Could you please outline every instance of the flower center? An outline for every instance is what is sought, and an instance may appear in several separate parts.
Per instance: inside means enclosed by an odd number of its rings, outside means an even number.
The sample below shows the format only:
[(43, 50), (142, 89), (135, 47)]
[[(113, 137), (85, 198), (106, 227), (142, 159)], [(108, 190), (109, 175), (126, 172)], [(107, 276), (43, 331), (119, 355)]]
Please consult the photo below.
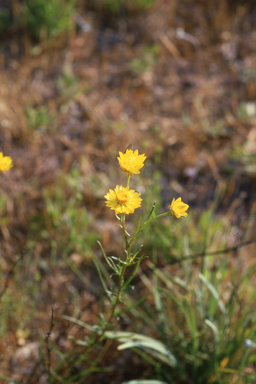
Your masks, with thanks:
[(120, 190), (116, 192), (116, 199), (117, 199), (119, 203), (124, 204), (128, 202), (129, 198), (127, 193), (128, 192), (124, 190)]

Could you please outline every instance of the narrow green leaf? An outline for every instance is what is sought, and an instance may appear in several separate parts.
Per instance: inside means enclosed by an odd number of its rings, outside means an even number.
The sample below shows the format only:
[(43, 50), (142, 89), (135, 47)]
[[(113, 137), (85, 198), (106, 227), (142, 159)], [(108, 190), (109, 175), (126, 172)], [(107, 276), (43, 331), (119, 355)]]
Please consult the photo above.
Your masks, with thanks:
[(144, 214), (142, 213), (139, 220), (137, 227), (136, 232), (134, 236), (134, 238), (137, 238), (140, 232), (141, 232), (140, 225), (141, 227), (141, 222)]
[(82, 346), (87, 346), (88, 344), (88, 342), (86, 341), (81, 340), (77, 340), (74, 336), (69, 336), (69, 340), (70, 339), (75, 342), (75, 344)]
[(136, 274), (141, 262), (145, 257), (146, 256), (142, 256), (137, 262), (137, 263), (133, 272), (128, 278), (125, 283), (124, 286), (125, 287), (130, 283)]
[(209, 290), (217, 301), (220, 309), (224, 314), (226, 314), (226, 310), (224, 305), (220, 298), (219, 294), (213, 285), (208, 281), (204, 275), (200, 273), (199, 276), (200, 280), (204, 283)]
[(98, 262), (95, 256), (93, 254), (93, 260), (95, 265), (100, 279), (103, 287), (110, 300), (111, 300), (111, 295), (109, 294), (109, 290), (108, 290), (102, 274), (102, 273), (98, 264)]
[(118, 274), (118, 269), (115, 264), (112, 257), (108, 257), (108, 260), (111, 265), (112, 265), (112, 269)]
[(196, 323), (195, 314), (186, 296), (185, 296), (183, 301), (185, 309), (186, 308), (188, 312), (188, 315), (190, 316), (186, 316), (186, 319), (190, 332), (193, 343), (193, 353), (195, 357), (198, 350), (198, 343), (197, 330)]
[(101, 249), (103, 255), (106, 261), (110, 268), (116, 272), (116, 267), (112, 267), (114, 266), (110, 263), (109, 259), (106, 254), (103, 248), (101, 243), (99, 242), (101, 241), (97, 241)]
[(191, 290), (188, 284), (183, 280), (177, 276), (176, 276), (174, 277), (173, 278), (173, 282), (180, 286), (181, 287), (185, 289), (187, 290), (185, 291), (189, 291), (187, 292), (191, 291)]
[(148, 216), (146, 221), (144, 222), (146, 223), (152, 218), (155, 216), (156, 203), (155, 201), (150, 212)]
[(132, 256), (133, 261), (137, 255), (140, 251), (143, 246), (143, 245), (144, 244), (140, 245)]
[(97, 326), (92, 326), (82, 321), (66, 315), (62, 315), (61, 317), (80, 326), (88, 329), (93, 332), (97, 332)]
[(177, 367), (178, 363), (173, 355), (171, 358), (169, 354), (169, 356), (167, 356), (155, 350), (146, 348), (148, 349), (145, 349), (145, 352), (151, 356), (156, 360), (159, 362), (165, 363), (166, 364), (171, 367)]
[(173, 354), (161, 343), (153, 339), (149, 341), (135, 341), (131, 340), (124, 343), (118, 346), (118, 350), (121, 350), (129, 348), (139, 348), (146, 351), (164, 362), (172, 367), (178, 366), (177, 365), (177, 361)]
[(112, 339), (116, 339), (122, 343), (118, 348), (120, 350), (128, 348), (132, 348), (136, 347), (141, 348), (146, 348), (148, 353), (151, 353), (151, 349), (152, 350), (168, 358), (165, 362), (172, 366), (177, 366), (177, 361), (173, 354), (168, 350), (164, 344), (150, 337), (139, 334), (120, 331), (108, 331), (104, 333), (106, 337)]
[(219, 333), (218, 329), (214, 323), (207, 319), (205, 319), (205, 323), (212, 329), (214, 336), (216, 344), (217, 343), (219, 342)]
[(144, 213), (142, 213), (139, 220), (137, 228), (138, 230), (140, 228), (140, 224), (141, 224)]
[(158, 278), (156, 274), (154, 274), (153, 277), (153, 293), (156, 310), (161, 321), (163, 326), (164, 326), (165, 322), (165, 319), (163, 311), (163, 304), (161, 295), (159, 290), (158, 283)]
[(121, 311), (117, 313), (116, 317), (120, 316), (121, 314), (129, 311), (133, 309), (134, 308), (135, 308), (141, 303), (148, 297), (151, 295), (149, 294), (147, 294), (135, 303), (132, 305), (126, 308), (121, 310)]

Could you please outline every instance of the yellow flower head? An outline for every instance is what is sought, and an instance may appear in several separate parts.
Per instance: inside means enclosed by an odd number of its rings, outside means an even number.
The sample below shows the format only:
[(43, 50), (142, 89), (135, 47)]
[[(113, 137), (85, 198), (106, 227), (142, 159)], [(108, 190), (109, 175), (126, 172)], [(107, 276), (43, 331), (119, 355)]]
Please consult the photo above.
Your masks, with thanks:
[(176, 201), (174, 198), (170, 206), (168, 206), (169, 210), (170, 210), (171, 214), (177, 218), (179, 218), (182, 216), (187, 216), (187, 212), (186, 212), (189, 207), (190, 206), (182, 202), (180, 196)]
[(12, 163), (12, 159), (8, 156), (3, 156), (3, 154), (4, 153), (0, 152), (0, 171), (3, 172), (7, 171), (8, 170), (13, 166)]
[(125, 153), (119, 152), (119, 157), (117, 157), (120, 166), (122, 171), (130, 176), (134, 174), (138, 174), (140, 173), (140, 169), (144, 166), (144, 162), (146, 158), (145, 154), (140, 155), (138, 154), (138, 150), (133, 151), (129, 149), (127, 149)]
[(110, 189), (108, 193), (104, 196), (106, 199), (106, 205), (112, 209), (113, 210), (115, 210), (115, 214), (128, 214), (133, 213), (136, 208), (140, 207), (142, 199), (140, 197), (140, 193), (137, 192), (133, 190), (129, 190), (129, 187), (125, 187), (117, 185), (114, 191)]

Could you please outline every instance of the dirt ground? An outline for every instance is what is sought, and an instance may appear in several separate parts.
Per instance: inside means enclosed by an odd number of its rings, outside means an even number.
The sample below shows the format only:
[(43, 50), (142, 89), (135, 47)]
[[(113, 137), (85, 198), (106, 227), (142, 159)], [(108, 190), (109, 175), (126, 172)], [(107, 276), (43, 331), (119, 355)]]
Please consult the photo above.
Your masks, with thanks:
[[(6, 175), (1, 175), (0, 190), (8, 199), (7, 209), (8, 223), (1, 221), (1, 248), (7, 272), (14, 260), (14, 255), (26, 252), (29, 217), (43, 211), (42, 192), (44, 188), (53, 189), (59, 171), (69, 172), (73, 165), (80, 164), (83, 173), (100, 175), (104, 183), (97, 193), (89, 187), (84, 188), (84, 203), (95, 219), (102, 223), (114, 220), (104, 205), (104, 193), (117, 182), (118, 176), (115, 170), (118, 151), (124, 151), (129, 144), (147, 155), (152, 164), (144, 178), (150, 178), (155, 170), (161, 170), (163, 204), (167, 204), (171, 190), (184, 196), (184, 200), (192, 207), (204, 208), (212, 200), (217, 184), (226, 183), (227, 193), (221, 209), (225, 210), (234, 198), (240, 196), (244, 201), (242, 211), (236, 213), (246, 215), (256, 198), (256, 32), (255, 28), (256, 10), (252, 3), (215, 1), (211, 2), (187, 0), (173, 1), (160, 0), (146, 13), (127, 11), (120, 15), (99, 14), (93, 8), (81, 10), (81, 18), (71, 33), (53, 42), (45, 42), (36, 46), (24, 36), (13, 35), (0, 42), (0, 150), (13, 158), (14, 168)], [(19, 346), (10, 326), (7, 339), (0, 341), (0, 353), (5, 355), (2, 359), (4, 373), (24, 383), (47, 383), (40, 375), (36, 357), (32, 369), (26, 370), (19, 362)], [(51, 272), (45, 281), (45, 296), (51, 287), (51, 295), (62, 301), (60, 280)], [(41, 303), (37, 316), (41, 331), (49, 328), (50, 305)], [(91, 302), (91, 308), (87, 309), (88, 323), (96, 320), (96, 300), (91, 292), (81, 301), (81, 308)], [(120, 367), (123, 362), (116, 360), (120, 377), (108, 378), (108, 383), (120, 383), (129, 373)], [(57, 328), (58, 340), (64, 343), (70, 325), (62, 322)], [(38, 338), (38, 326), (31, 323), (31, 349)], [(34, 255), (46, 256), (50, 250), (38, 245)], [(63, 299), (62, 313), (72, 313), (68, 303)], [(111, 235), (104, 240), (106, 248), (111, 240)], [(86, 159), (86, 168), (83, 172), (82, 164)], [(104, 383), (104, 379), (99, 377), (97, 382)], [(94, 272), (87, 270), (88, 278)]]

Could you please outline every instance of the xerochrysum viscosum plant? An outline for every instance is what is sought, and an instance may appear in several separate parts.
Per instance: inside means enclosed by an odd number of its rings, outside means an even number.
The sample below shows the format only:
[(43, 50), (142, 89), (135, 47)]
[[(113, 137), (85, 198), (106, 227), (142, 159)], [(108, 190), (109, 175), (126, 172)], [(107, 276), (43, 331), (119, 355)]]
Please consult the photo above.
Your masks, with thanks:
[[(107, 262), (114, 274), (118, 275), (118, 286), (117, 291), (112, 296), (112, 304), (108, 314), (107, 322), (110, 323), (113, 318), (117, 316), (117, 307), (122, 298), (122, 294), (135, 275), (144, 256), (138, 256), (142, 245), (133, 251), (132, 246), (134, 242), (148, 224), (153, 220), (171, 214), (177, 218), (183, 217), (187, 216), (188, 205), (182, 202), (180, 196), (177, 200), (173, 199), (168, 211), (158, 215), (155, 214), (155, 203), (153, 206), (150, 213), (143, 223), (143, 216), (140, 217), (137, 228), (133, 236), (128, 233), (125, 226), (125, 215), (133, 214), (135, 209), (140, 207), (142, 202), (141, 194), (137, 192), (129, 187), (130, 179), (134, 174), (140, 174), (140, 170), (144, 165), (146, 158), (145, 154), (139, 155), (138, 150), (133, 151), (129, 149), (124, 153), (120, 152), (118, 159), (120, 168), (124, 173), (128, 175), (126, 186), (117, 185), (114, 190), (110, 189), (108, 193), (105, 195), (107, 207), (115, 211), (115, 214), (120, 223), (125, 242), (124, 258), (107, 257), (100, 243), (100, 246)], [(135, 267), (131, 275), (125, 280), (125, 272), (131, 266)]]
[(3, 156), (3, 154), (4, 153), (0, 152), (0, 171), (3, 172), (4, 172), (10, 169), (13, 165), (12, 166), (12, 161), (11, 157), (7, 156)]

